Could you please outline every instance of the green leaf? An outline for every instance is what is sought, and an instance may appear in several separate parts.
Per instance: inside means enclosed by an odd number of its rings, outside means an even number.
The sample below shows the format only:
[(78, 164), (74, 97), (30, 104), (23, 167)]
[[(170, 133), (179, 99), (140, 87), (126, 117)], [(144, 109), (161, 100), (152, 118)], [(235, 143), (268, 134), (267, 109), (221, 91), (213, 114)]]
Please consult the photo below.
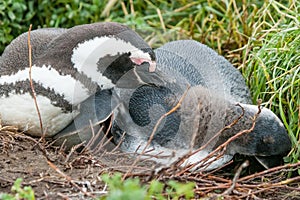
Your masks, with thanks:
[(15, 14), (10, 10), (9, 12), (8, 10), (8, 15), (11, 20), (14, 21), (16, 18)]

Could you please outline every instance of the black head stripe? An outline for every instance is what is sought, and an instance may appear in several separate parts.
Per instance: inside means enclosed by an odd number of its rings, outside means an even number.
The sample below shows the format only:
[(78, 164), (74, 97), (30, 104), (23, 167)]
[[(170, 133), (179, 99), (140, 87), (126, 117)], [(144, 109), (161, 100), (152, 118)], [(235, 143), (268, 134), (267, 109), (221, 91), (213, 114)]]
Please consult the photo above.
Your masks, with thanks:
[(133, 69), (134, 67), (134, 63), (130, 60), (129, 55), (130, 57), (130, 53), (125, 53), (125, 54), (113, 56), (108, 55), (100, 59), (97, 64), (98, 66), (98, 71), (101, 73), (106, 77), (112, 81), (112, 83), (116, 84), (119, 79), (129, 71)]
[(144, 52), (149, 54), (152, 61), (155, 61), (156, 59), (155, 53), (154, 52), (152, 48), (142, 48), (141, 50)]

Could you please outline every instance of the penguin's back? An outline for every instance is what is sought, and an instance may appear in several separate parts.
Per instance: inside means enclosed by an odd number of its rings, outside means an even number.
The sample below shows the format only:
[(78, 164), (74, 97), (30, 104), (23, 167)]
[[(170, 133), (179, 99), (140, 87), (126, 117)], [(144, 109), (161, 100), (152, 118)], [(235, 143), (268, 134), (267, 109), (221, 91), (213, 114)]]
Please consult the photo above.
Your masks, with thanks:
[[(0, 76), (7, 75), (15, 74), (20, 70), (27, 68), (29, 65), (28, 37), (28, 32), (22, 34), (12, 41), (5, 49), (0, 59)], [(67, 29), (61, 28), (45, 28), (34, 30), (30, 32), (30, 41), (32, 49), (31, 56), (33, 64), (37, 58), (46, 51), (49, 43), (54, 39), (67, 31)]]
[(235, 68), (223, 57), (219, 55), (212, 49), (198, 42), (191, 40), (180, 40), (178, 41), (170, 42), (155, 50), (158, 66), (161, 71), (166, 72), (177, 79), (182, 76), (192, 86), (201, 85), (222, 95), (222, 94), (227, 98), (237, 102), (246, 103), (251, 103), (251, 98), (249, 90), (245, 83), (245, 81), (240, 72)]

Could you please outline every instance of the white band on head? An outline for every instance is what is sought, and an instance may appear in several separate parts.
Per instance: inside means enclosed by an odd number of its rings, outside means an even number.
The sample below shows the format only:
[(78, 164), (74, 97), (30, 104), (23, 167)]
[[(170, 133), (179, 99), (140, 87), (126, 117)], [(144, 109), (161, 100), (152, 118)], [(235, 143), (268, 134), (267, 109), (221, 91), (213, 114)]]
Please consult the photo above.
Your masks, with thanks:
[[(125, 41), (119, 38), (116, 38), (112, 36), (106, 36), (102, 37), (96, 37), (92, 39), (79, 44), (76, 48), (73, 49), (73, 53), (71, 59), (72, 63), (74, 63), (74, 67), (80, 72), (82, 72), (92, 79), (92, 81), (96, 82), (100, 85), (102, 85), (101, 89), (108, 89), (114, 87), (114, 85), (111, 80), (101, 74), (97, 70), (97, 62), (102, 58), (108, 55), (112, 56), (121, 55), (125, 53), (131, 53), (131, 57), (135, 58), (151, 60), (149, 53), (146, 53), (136, 47)], [(104, 69), (109, 66), (104, 66), (103, 65)]]

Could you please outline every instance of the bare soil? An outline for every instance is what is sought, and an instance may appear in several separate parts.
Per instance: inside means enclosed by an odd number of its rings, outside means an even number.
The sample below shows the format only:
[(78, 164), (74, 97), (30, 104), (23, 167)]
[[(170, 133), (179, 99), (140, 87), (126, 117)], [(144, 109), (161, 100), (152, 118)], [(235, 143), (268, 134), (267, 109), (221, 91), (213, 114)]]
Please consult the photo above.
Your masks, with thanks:
[[(10, 193), (11, 187), (17, 178), (23, 178), (23, 185), (31, 186), (35, 193), (36, 199), (86, 199), (89, 197), (95, 197), (102, 193), (106, 193), (103, 189), (105, 185), (101, 179), (101, 174), (117, 171), (125, 172), (132, 168), (133, 158), (127, 154), (123, 154), (116, 150), (113, 152), (100, 152), (96, 155), (87, 152), (81, 153), (72, 150), (67, 153), (60, 148), (52, 145), (48, 142), (44, 143), (35, 138), (26, 135), (9, 128), (2, 128), (0, 134), (0, 192)], [(141, 163), (134, 167), (132, 173), (150, 171), (151, 167), (154, 163), (149, 161)]]
[[(107, 193), (107, 189), (101, 178), (102, 173), (111, 173), (117, 171), (127, 173), (127, 177), (139, 176), (143, 184), (154, 178), (164, 182), (168, 180), (173, 179), (180, 181), (192, 181), (196, 182), (197, 186), (195, 190), (196, 198), (206, 197), (209, 199), (217, 199), (220, 195), (225, 199), (300, 199), (300, 177), (295, 172), (300, 169), (300, 163), (292, 164), (278, 167), (273, 170), (259, 172), (252, 174), (245, 170), (236, 177), (237, 173), (234, 169), (239, 167), (240, 163), (236, 162), (231, 164), (223, 169), (205, 174), (199, 173), (183, 172), (173, 167), (167, 168), (155, 173), (156, 164), (149, 161), (139, 162), (133, 166), (135, 159), (131, 156), (117, 151), (107, 152), (100, 151), (95, 155), (87, 152), (81, 153), (74, 151), (66, 153), (59, 147), (55, 147), (47, 142), (42, 142), (37, 138), (33, 138), (17, 131), (12, 127), (2, 127), (0, 130), (0, 193), (3, 192), (9, 193), (14, 182), (18, 178), (23, 178), (23, 185), (31, 186), (35, 193), (36, 199), (92, 199)], [(288, 178), (288, 172), (295, 175)]]

